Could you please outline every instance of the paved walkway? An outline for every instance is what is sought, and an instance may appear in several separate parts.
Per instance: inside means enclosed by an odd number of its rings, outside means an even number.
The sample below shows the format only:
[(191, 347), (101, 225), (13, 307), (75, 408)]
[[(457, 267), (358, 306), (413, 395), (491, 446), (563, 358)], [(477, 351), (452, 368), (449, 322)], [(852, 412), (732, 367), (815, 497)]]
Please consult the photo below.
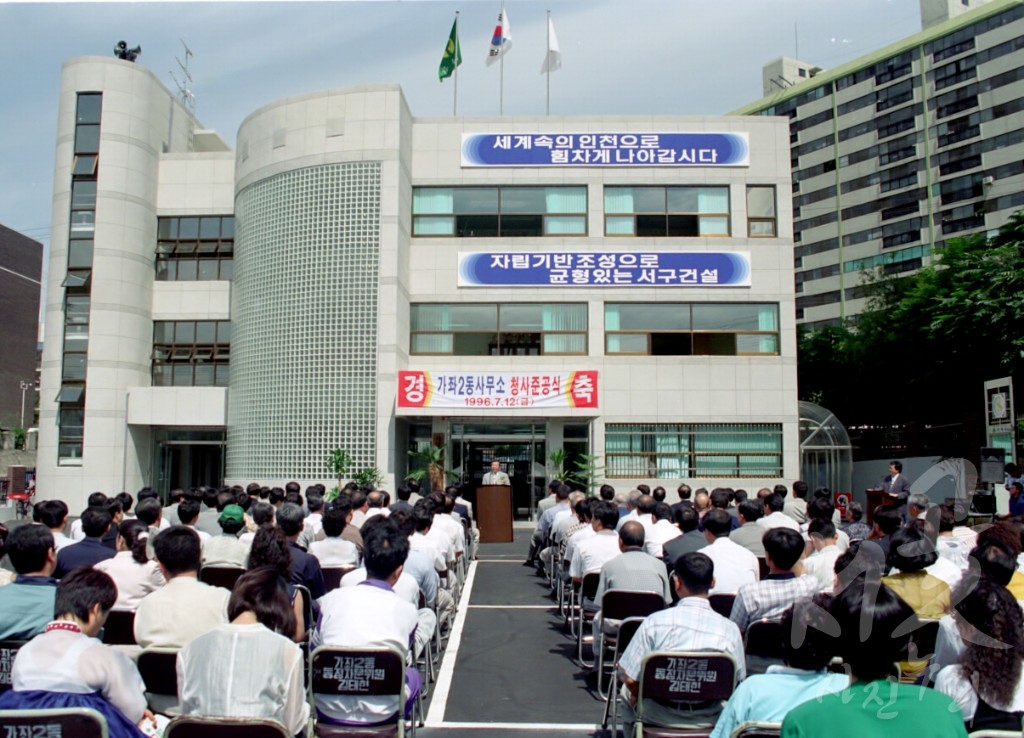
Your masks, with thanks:
[(461, 738), (523, 738), (527, 736), (608, 736), (599, 727), (604, 704), (588, 686), (582, 672), (572, 659), (576, 642), (564, 631), (554, 600), (548, 595), (546, 583), (530, 569), (522, 566), (530, 530), (516, 529), (516, 544), (483, 544), (467, 580), (467, 591), (460, 603), (453, 634), (445, 654), (437, 684), (432, 689), (425, 727), (417, 731), (421, 738), (438, 738), (447, 734)]

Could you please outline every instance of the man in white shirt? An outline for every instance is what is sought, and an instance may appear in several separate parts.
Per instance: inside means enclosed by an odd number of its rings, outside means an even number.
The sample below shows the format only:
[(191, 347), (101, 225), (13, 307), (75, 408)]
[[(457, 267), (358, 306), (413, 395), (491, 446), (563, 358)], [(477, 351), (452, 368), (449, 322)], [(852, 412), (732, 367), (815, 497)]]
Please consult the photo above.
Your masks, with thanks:
[(195, 531), (199, 537), (201, 544), (205, 544), (211, 537), (207, 532), (198, 530), (195, 525), (200, 513), (200, 504), (198, 500), (192, 499), (186, 499), (177, 505), (177, 509), (174, 516), (181, 521), (181, 524)]
[[(106, 508), (109, 503), (108, 496), (101, 492), (94, 492), (89, 495), (87, 499), (87, 507), (92, 508)], [(73, 542), (79, 542), (85, 539), (85, 534), (82, 528), (82, 521), (80, 517), (72, 522), (69, 536)]]
[(940, 505), (936, 508), (938, 512), (938, 535), (936, 541), (936, 551), (940, 557), (949, 561), (961, 569), (966, 569), (969, 563), (968, 559), (970, 550), (976, 545), (977, 534), (968, 528), (962, 528), (972, 534), (968, 536), (958, 536), (955, 521), (953, 508), (946, 505)]
[(766, 530), (770, 530), (777, 527), (785, 527), (800, 532), (800, 525), (792, 518), (783, 513), (783, 509), (784, 503), (782, 498), (775, 494), (771, 494), (763, 499), (766, 514), (756, 522)]
[[(645, 655), (655, 652), (674, 651), (723, 653), (731, 656), (736, 665), (736, 681), (742, 681), (745, 676), (745, 655), (742, 636), (735, 623), (713, 611), (708, 601), (709, 593), (716, 583), (718, 568), (705, 553), (709, 548), (684, 554), (677, 559), (673, 575), (673, 584), (680, 599), (675, 606), (652, 614), (645, 619), (620, 659), (619, 670), (623, 685), (623, 695), (628, 697), (623, 706), (624, 735), (632, 736), (641, 667)], [(722, 707), (722, 703), (716, 702), (705, 707), (682, 710), (650, 700), (643, 704), (645, 724), (665, 726), (689, 726), (713, 724)], [(723, 509), (708, 512), (708, 517), (719, 514), (729, 517)]]
[(359, 530), (367, 516), (368, 508), (368, 495), (361, 490), (354, 490), (351, 495), (352, 509), (352, 516), (350, 523)]
[(210, 586), (198, 580), (200, 565), (200, 543), (196, 532), (184, 526), (176, 526), (155, 535), (154, 548), (161, 572), (167, 581), (164, 587), (144, 597), (138, 607), (134, 624), (135, 636), (139, 646), (182, 647), (194, 638), (227, 621), (227, 607), (231, 592), (224, 588)]
[(488, 486), (507, 486), (511, 484), (509, 476), (501, 470), (501, 463), (496, 460), (491, 463), (489, 471), (483, 475), (481, 484)]
[(801, 480), (796, 480), (792, 486), (792, 496), (786, 497), (784, 493), (785, 489), (784, 485), (777, 485), (775, 489), (777, 495), (781, 489), (784, 503), (782, 512), (799, 524), (804, 524), (807, 520), (807, 505), (808, 487), (807, 483)]
[(653, 525), (645, 530), (645, 552), (660, 559), (663, 557), (663, 550), (664, 544), (682, 535), (682, 531), (674, 524), (672, 509), (667, 503), (658, 502), (652, 515)]
[(332, 508), (322, 515), (322, 529), (325, 534), (324, 539), (313, 542), (309, 549), (309, 553), (316, 557), (322, 567), (354, 567), (359, 565), (359, 553), (355, 543), (339, 538), (345, 527), (347, 514), (340, 510)]
[(63, 533), (67, 524), (68, 507), (62, 500), (45, 500), (35, 504), (33, 511), (33, 520), (45, 526), (51, 531), (54, 541), (54, 549), (59, 552), (62, 548), (75, 542)]
[(586, 574), (599, 573), (606, 562), (621, 554), (618, 537), (615, 528), (618, 521), (618, 511), (614, 503), (601, 500), (592, 506), (592, 519), (591, 524), (595, 534), (581, 541), (576, 545), (570, 565), (570, 576), (574, 583), (580, 583)]
[(809, 526), (808, 533), (814, 552), (803, 561), (804, 572), (815, 579), (818, 584), (818, 591), (832, 593), (835, 586), (835, 563), (843, 551), (836, 545), (837, 537), (837, 531), (830, 520), (812, 520)]
[[(409, 542), (394, 523), (384, 520), (369, 527), (364, 536), (364, 561), (367, 579), (355, 586), (340, 587), (321, 599), (321, 617), (311, 636), (311, 650), (321, 645), (358, 647), (390, 647), (405, 656), (417, 626), (417, 607), (396, 594), (394, 587), (403, 572), (403, 566), (409, 552)], [(411, 716), (415, 699), (423, 683), (415, 668), (406, 670), (405, 708), (393, 697), (369, 696), (355, 697), (315, 694), (314, 699), (320, 721), (327, 723), (379, 723)]]
[(755, 582), (759, 580), (760, 566), (758, 560), (750, 551), (728, 539), (731, 528), (731, 516), (724, 510), (716, 508), (710, 511), (704, 518), (704, 534), (710, 545), (700, 550), (714, 561), (715, 583), (709, 594), (736, 594), (742, 585)]

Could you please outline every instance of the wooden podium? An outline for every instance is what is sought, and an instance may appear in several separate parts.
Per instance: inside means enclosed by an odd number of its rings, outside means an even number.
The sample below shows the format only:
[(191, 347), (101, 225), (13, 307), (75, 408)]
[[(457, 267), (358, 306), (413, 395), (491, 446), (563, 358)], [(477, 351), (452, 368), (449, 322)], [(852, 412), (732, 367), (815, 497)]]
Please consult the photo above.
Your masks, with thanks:
[(508, 485), (484, 485), (477, 488), (475, 507), (474, 511), (480, 535), (480, 543), (504, 543), (513, 541), (512, 488)]
[(876, 508), (889, 502), (889, 495), (881, 489), (867, 489), (865, 492), (867, 502), (865, 512), (865, 519), (868, 525), (873, 525), (874, 512)]

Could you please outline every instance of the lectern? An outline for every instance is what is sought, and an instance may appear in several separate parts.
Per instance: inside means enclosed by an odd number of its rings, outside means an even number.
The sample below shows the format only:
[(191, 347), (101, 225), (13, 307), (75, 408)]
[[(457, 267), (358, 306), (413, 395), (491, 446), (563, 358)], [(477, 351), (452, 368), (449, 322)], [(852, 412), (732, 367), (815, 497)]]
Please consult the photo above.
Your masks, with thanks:
[(512, 489), (510, 485), (484, 485), (477, 488), (477, 494), (476, 505), (474, 510), (480, 534), (480, 543), (504, 543), (513, 541), (512, 506)]

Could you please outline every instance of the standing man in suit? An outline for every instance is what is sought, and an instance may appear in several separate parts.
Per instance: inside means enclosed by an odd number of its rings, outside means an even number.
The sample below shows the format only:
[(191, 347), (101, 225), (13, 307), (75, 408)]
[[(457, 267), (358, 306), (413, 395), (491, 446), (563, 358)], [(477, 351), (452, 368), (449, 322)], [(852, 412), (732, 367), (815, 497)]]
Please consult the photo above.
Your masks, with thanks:
[(511, 485), (509, 476), (504, 472), (501, 471), (501, 465), (499, 461), (492, 461), (489, 472), (484, 474), (482, 480), (482, 485)]
[(883, 489), (892, 499), (893, 503), (899, 506), (905, 506), (910, 492), (910, 483), (905, 476), (902, 475), (902, 463), (899, 461), (892, 461), (889, 466), (889, 474), (883, 479)]

